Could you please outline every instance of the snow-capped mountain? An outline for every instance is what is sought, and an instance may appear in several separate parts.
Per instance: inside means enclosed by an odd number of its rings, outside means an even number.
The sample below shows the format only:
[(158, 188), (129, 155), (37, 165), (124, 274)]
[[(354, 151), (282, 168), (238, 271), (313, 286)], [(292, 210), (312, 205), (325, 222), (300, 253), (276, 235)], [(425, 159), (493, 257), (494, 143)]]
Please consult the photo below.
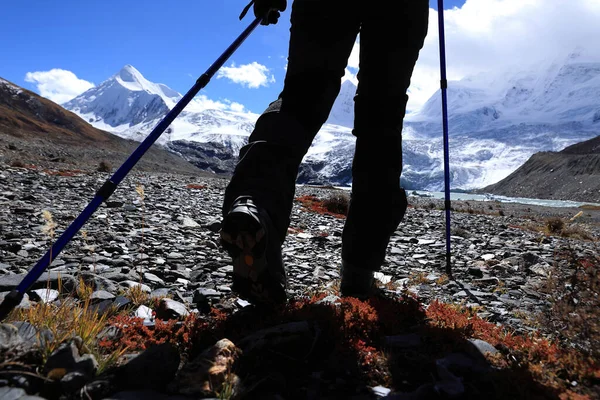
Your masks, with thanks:
[[(600, 63), (591, 61), (578, 54), (572, 54), (564, 60), (551, 63), (534, 71), (518, 71), (496, 76), (482, 74), (449, 84), (448, 94), (449, 104), (451, 180), (453, 188), (467, 189), (485, 186), (503, 179), (525, 162), (535, 151), (559, 151), (569, 145), (597, 136), (600, 126)], [(164, 85), (148, 82), (134, 67), (126, 66), (118, 74), (67, 103), (64, 107), (79, 114), (95, 126), (135, 140), (142, 140), (182, 96)], [(239, 148), (245, 144), (258, 115), (211, 109), (198, 111), (191, 103), (191, 110), (183, 112), (158, 141), (205, 168), (217, 172), (231, 171)], [(327, 122), (319, 133), (304, 160), (299, 177), (300, 182), (327, 183), (346, 185), (351, 182), (351, 164), (355, 142), (351, 132), (354, 118), (352, 102), (357, 88), (350, 80), (345, 80)], [(441, 109), (440, 92), (434, 94), (418, 113), (407, 116), (404, 128), (404, 162), (403, 185), (410, 189), (438, 190), (443, 187)]]
[(144, 78), (140, 72), (130, 65), (126, 65), (115, 75), (98, 86), (90, 89), (62, 106), (76, 113), (96, 127), (112, 131), (123, 131), (133, 126), (153, 121), (165, 115), (177, 102), (183, 96), (164, 85), (150, 82)]

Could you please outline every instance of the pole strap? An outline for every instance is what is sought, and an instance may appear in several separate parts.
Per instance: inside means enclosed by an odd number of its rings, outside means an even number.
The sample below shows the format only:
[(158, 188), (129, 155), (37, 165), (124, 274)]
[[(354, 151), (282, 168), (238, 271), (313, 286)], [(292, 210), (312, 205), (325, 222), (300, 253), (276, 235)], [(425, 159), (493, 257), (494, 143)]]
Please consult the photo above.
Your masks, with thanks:
[(241, 20), (245, 17), (249, 10), (252, 6), (254, 4), (255, 0), (251, 0), (249, 4), (245, 7), (239, 17), (239, 20)]

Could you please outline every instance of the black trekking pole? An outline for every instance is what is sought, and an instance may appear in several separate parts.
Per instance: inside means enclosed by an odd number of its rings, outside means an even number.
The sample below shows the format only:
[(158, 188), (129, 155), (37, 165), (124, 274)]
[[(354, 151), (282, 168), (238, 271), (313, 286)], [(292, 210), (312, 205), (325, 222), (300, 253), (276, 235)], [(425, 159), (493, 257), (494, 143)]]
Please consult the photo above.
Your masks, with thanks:
[(239, 47), (262, 21), (263, 17), (257, 17), (209, 68), (206, 72), (199, 77), (194, 85), (162, 120), (113, 175), (103, 185), (96, 193), (94, 198), (58, 239), (48, 251), (27, 274), (16, 288), (8, 294), (0, 305), (0, 321), (4, 320), (7, 316), (22, 300), (25, 294), (52, 262), (52, 258), (57, 256), (103, 202), (107, 200), (131, 170), (173, 121), (196, 95), (202, 89), (208, 84), (213, 76)]
[(445, 38), (444, 29), (443, 0), (438, 0), (438, 14), (439, 36), (440, 66), (441, 79), (440, 81), (442, 101), (443, 132), (444, 158), (444, 172), (445, 194), (445, 217), (446, 239), (446, 273), (450, 279), (452, 279), (451, 256), (451, 246), (450, 231), (451, 211), (450, 188), (449, 161), (449, 145), (447, 99), (447, 89), (448, 85), (447, 81), (446, 72)]

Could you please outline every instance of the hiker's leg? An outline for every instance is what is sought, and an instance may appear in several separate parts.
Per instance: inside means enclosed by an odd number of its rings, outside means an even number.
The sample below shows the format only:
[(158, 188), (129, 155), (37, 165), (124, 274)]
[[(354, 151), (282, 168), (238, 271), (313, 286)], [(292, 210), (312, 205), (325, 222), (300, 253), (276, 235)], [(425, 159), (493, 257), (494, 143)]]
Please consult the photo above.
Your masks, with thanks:
[(340, 89), (340, 83), (359, 29), (359, 24), (355, 8), (349, 7), (348, 1), (336, 0), (323, 1), (307, 0), (294, 0), (291, 18), (291, 31), (288, 64), (284, 87), (279, 97), (259, 118), (246, 146), (241, 149), (239, 161), (226, 192), (223, 210), (226, 214), (231, 203), (238, 195), (251, 195), (261, 207), (267, 209), (276, 227), (280, 240), (284, 240), (289, 222), (299, 164), (328, 115)]
[(428, 0), (390, 0), (375, 10), (370, 3), (363, 5), (362, 13), (364, 17), (361, 29), (359, 83), (355, 100), (355, 124), (353, 132), (357, 139), (352, 169), (353, 175), (352, 199), (348, 217), (344, 230), (342, 256), (348, 263), (365, 269), (378, 270), (384, 260), (389, 238), (400, 223), (406, 209), (406, 194), (400, 187), (400, 177), (402, 169), (402, 126), (408, 98), (407, 91), (414, 66), (426, 35), (428, 20)]

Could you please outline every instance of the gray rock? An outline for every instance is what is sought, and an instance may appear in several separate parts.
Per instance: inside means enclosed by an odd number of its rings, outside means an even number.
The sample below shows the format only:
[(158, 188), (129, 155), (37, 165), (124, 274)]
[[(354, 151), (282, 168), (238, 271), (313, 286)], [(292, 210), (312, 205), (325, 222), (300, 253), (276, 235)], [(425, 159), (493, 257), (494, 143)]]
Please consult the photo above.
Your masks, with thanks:
[(163, 285), (165, 284), (164, 280), (163, 280), (156, 275), (151, 273), (144, 273), (144, 278), (145, 280), (155, 284), (158, 285)]
[(103, 290), (96, 290), (91, 294), (90, 298), (93, 302), (105, 300), (113, 300), (116, 296), (107, 291)]
[(212, 232), (217, 233), (221, 230), (222, 226), (221, 219), (216, 219), (203, 226)]
[(467, 350), (471, 356), (475, 358), (479, 358), (487, 354), (495, 355), (498, 351), (496, 348), (487, 342), (479, 339), (474, 339), (472, 338), (467, 340), (474, 346), (467, 346)]
[(321, 304), (331, 305), (339, 302), (340, 298), (339, 296), (333, 295), (329, 295), (324, 298), (318, 301), (316, 304), (320, 305)]
[[(63, 289), (68, 292), (76, 291), (78, 284), (77, 280), (74, 276), (67, 274), (63, 274), (55, 272), (45, 272), (36, 280), (31, 289), (38, 289), (40, 288), (45, 289), (48, 285), (52, 289), (59, 289), (59, 280)], [(0, 280), (0, 292), (10, 291), (16, 288), (25, 277), (27, 274), (17, 274), (13, 275), (3, 276)]]
[(144, 305), (140, 305), (136, 311), (135, 314), (136, 317), (141, 318), (146, 320), (150, 320), (153, 319), (153, 310), (148, 307)]
[(484, 274), (482, 270), (480, 268), (474, 267), (470, 267), (468, 270), (469, 275), (471, 275), (478, 278), (483, 278)]
[(0, 387), (0, 399), (5, 400), (45, 400), (44, 398), (36, 396), (27, 395), (26, 391), (20, 388), (6, 387)]
[(185, 305), (177, 301), (166, 298), (161, 300), (158, 308), (156, 310), (156, 318), (163, 320), (176, 319), (180, 319), (185, 317), (190, 314)]
[(172, 252), (167, 255), (168, 260), (169, 259), (174, 260), (180, 260), (185, 258), (185, 257), (182, 253), (176, 252)]
[(7, 350), (16, 348), (19, 346), (23, 345), (24, 342), (22, 338), (19, 334), (19, 331), (17, 327), (11, 324), (0, 324), (0, 350)]
[(30, 292), (30, 297), (32, 300), (44, 303), (51, 303), (56, 300), (59, 296), (59, 291), (52, 289), (37, 289)]
[(385, 337), (385, 341), (386, 345), (395, 348), (408, 348), (419, 347), (422, 343), (420, 335), (413, 333), (408, 334)]
[(80, 355), (77, 342), (81, 343), (81, 338), (76, 338), (60, 345), (50, 356), (43, 368), (42, 372), (46, 377), (52, 370), (59, 369), (65, 370), (67, 374), (71, 372), (79, 372), (83, 377), (83, 379), (77, 379), (77, 382), (82, 382), (81, 386), (92, 378), (98, 368), (98, 364), (93, 355), (89, 354)]
[(18, 330), (19, 335), (23, 341), (24, 348), (27, 349), (40, 346), (47, 342), (51, 342), (54, 337), (51, 331), (47, 329), (42, 329), (41, 331), (36, 328), (28, 322), (22, 321), (12, 322), (12, 325), (16, 326)]
[(84, 281), (88, 285), (92, 285), (95, 290), (99, 291), (103, 291), (111, 293), (117, 293), (117, 285), (110, 279), (106, 276), (101, 276), (93, 273), (87, 272), (82, 272), (80, 275)]
[(142, 291), (149, 293), (151, 293), (152, 289), (147, 285), (143, 284), (141, 284), (138, 282), (128, 280), (120, 283), (122, 285), (128, 288), (135, 288), (139, 287)]
[(180, 364), (180, 356), (177, 348), (168, 343), (152, 346), (134, 358), (122, 367), (117, 375), (118, 385), (122, 390), (152, 390), (163, 391), (172, 380), (174, 379)]
[(188, 228), (195, 228), (200, 226), (200, 224), (199, 224), (191, 218), (187, 217), (184, 217), (182, 221), (182, 226)]

